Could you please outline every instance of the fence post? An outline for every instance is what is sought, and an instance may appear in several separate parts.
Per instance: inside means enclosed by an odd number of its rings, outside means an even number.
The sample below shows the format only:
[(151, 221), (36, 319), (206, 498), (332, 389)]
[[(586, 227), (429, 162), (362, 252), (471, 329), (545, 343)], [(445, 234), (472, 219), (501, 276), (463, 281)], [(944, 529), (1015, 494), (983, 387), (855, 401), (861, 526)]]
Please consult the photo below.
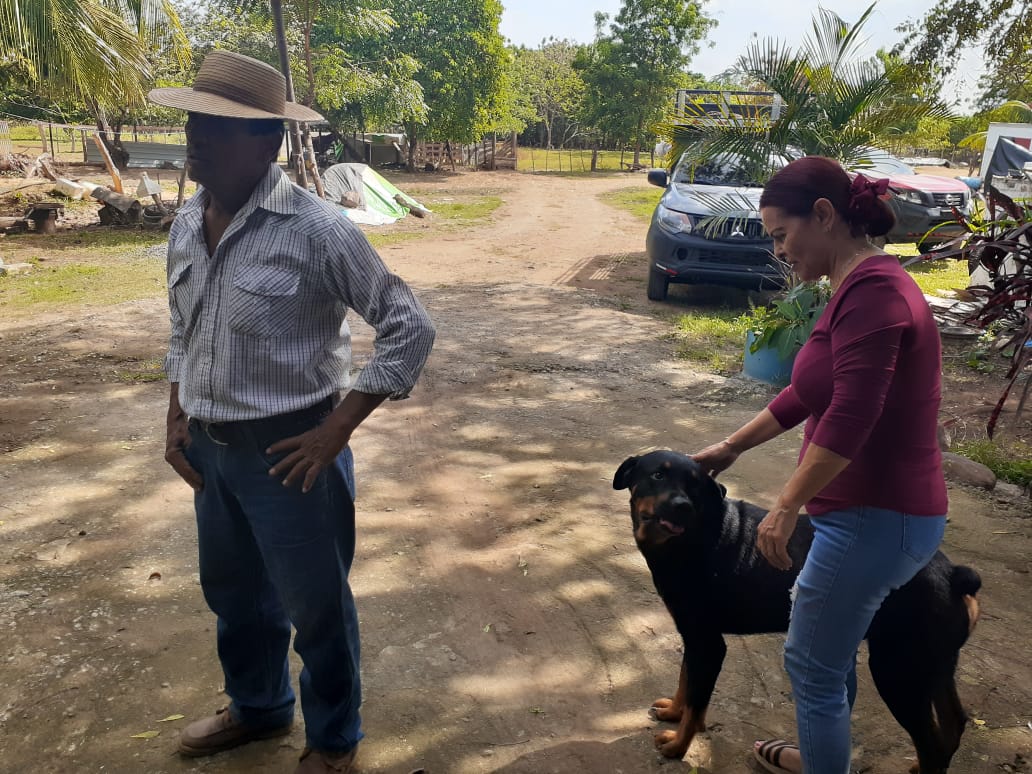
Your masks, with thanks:
[(87, 151), (86, 133), (85, 130), (80, 130), (80, 135), (82, 143), (83, 161), (84, 164), (88, 162)]
[(39, 133), (41, 141), (42, 149), (42, 153), (46, 153), (49, 151), (48, 146), (46, 134), (42, 123), (37, 122), (36, 126), (37, 126)]

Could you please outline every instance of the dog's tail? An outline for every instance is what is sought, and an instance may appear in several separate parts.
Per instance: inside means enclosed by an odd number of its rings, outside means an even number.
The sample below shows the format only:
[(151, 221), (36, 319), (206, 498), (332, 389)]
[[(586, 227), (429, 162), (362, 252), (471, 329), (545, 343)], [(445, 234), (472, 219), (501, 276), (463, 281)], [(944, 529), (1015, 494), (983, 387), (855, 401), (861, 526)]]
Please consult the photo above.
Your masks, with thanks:
[(967, 610), (969, 622), (968, 629), (969, 634), (973, 631), (980, 615), (980, 608), (976, 595), (982, 584), (979, 574), (973, 569), (967, 566), (959, 565), (953, 568), (950, 577), (950, 588), (953, 595), (962, 599)]

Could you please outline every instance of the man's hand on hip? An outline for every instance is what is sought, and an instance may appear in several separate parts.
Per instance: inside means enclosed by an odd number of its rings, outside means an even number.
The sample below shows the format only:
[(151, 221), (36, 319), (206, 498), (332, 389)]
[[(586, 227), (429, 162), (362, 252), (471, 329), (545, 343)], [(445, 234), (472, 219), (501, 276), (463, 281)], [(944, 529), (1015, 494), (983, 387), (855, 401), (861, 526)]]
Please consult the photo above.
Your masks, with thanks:
[(302, 492), (309, 492), (321, 472), (332, 465), (335, 459), (345, 447), (351, 435), (344, 431), (328, 420), (300, 435), (291, 437), (278, 441), (268, 448), (267, 453), (274, 454), (286, 452), (287, 456), (270, 469), (269, 476), (283, 476), (282, 483), (286, 486), (291, 486), (301, 483)]
[(286, 452), (287, 456), (268, 471), (271, 476), (283, 476), (283, 485), (290, 486), (300, 482), (304, 493), (310, 491), (320, 473), (331, 465), (348, 443), (353, 432), (387, 396), (351, 390), (329, 416), (318, 426), (304, 433), (274, 443), (266, 452), (272, 454)]

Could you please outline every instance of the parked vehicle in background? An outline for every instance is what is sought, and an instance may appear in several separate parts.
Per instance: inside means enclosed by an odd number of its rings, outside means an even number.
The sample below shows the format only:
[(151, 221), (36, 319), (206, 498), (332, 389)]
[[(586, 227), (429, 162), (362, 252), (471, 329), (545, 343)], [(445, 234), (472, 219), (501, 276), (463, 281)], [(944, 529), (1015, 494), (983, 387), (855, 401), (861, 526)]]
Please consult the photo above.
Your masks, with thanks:
[(896, 224), (886, 237), (888, 243), (915, 243), (922, 252), (927, 252), (941, 242), (965, 233), (965, 229), (957, 222), (956, 212), (966, 217), (971, 214), (972, 192), (969, 186), (959, 179), (936, 175), (920, 174), (901, 160), (882, 150), (872, 148), (867, 164), (854, 170), (870, 177), (888, 178), (891, 196), (888, 201), (896, 217)]
[[(666, 189), (655, 209), (646, 238), (646, 253), (649, 267), (647, 296), (653, 300), (665, 300), (670, 283), (729, 285), (749, 289), (777, 289), (785, 286), (785, 270), (771, 254), (772, 243), (765, 233), (758, 212), (762, 181), (788, 160), (772, 159), (766, 170), (751, 170), (743, 158), (728, 153), (696, 166), (683, 155), (670, 173), (660, 168), (649, 171), (648, 182)], [(886, 238), (887, 243), (914, 243), (925, 253), (943, 241), (964, 233), (964, 229), (957, 221), (957, 213), (968, 217), (972, 207), (972, 189), (960, 179), (916, 173), (913, 168), (883, 150), (871, 148), (863, 166), (849, 171), (889, 180), (889, 202), (897, 222)]]
[(784, 284), (784, 272), (772, 254), (772, 243), (765, 233), (758, 211), (763, 175), (749, 170), (741, 158), (723, 155), (695, 167), (682, 156), (669, 175), (665, 169), (653, 169), (648, 174), (649, 183), (666, 189), (654, 212), (646, 239), (646, 253), (649, 267), (647, 296), (653, 300), (665, 300), (670, 283), (702, 283), (727, 285), (751, 289), (778, 288)]

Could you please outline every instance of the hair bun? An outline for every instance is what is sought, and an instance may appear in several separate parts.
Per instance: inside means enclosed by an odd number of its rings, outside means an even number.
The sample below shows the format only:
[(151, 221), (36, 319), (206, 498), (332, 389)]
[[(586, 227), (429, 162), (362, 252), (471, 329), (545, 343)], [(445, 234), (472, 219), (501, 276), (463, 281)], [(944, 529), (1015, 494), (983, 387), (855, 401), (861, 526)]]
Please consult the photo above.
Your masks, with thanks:
[(869, 178), (862, 174), (857, 174), (851, 183), (848, 207), (848, 214), (849, 220), (859, 226), (864, 226), (868, 234), (875, 235), (867, 226), (880, 226), (885, 217), (885, 211), (887, 206), (883, 200), (889, 189), (889, 180), (885, 178), (875, 180)]

